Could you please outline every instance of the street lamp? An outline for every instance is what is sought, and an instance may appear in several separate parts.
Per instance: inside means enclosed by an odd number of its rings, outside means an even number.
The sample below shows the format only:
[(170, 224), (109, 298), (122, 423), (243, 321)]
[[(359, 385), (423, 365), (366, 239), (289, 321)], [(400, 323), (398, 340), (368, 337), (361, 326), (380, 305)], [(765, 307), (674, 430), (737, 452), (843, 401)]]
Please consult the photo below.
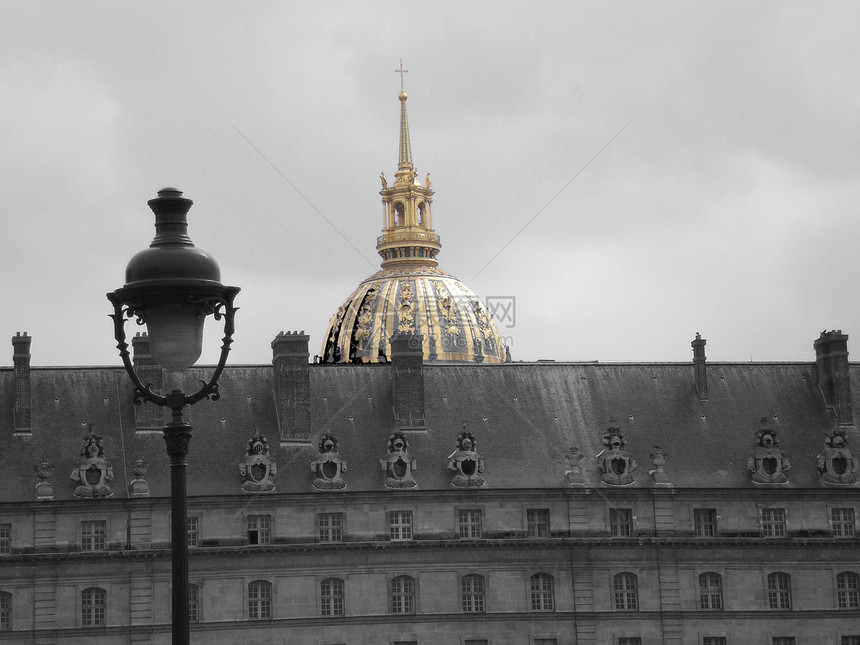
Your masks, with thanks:
[[(148, 204), (155, 215), (156, 234), (149, 248), (137, 253), (127, 265), (125, 286), (107, 295), (114, 307), (114, 329), (120, 356), (134, 386), (134, 403), (138, 405), (145, 401), (169, 408), (173, 414), (163, 433), (170, 459), (171, 479), (172, 627), (173, 645), (189, 645), (189, 620), (186, 480), (187, 454), (192, 428), (183, 418), (183, 408), (203, 399), (217, 400), (219, 396), (217, 381), (223, 371), (232, 341), (235, 311), (233, 301), (240, 288), (221, 285), (219, 267), (210, 255), (194, 246), (187, 234), (187, 214), (193, 202), (175, 188), (164, 188)], [(146, 324), (153, 360), (169, 372), (181, 375), (197, 361), (201, 354), (204, 319), (210, 314), (224, 322), (224, 333), (219, 361), (210, 380), (191, 395), (176, 388), (166, 394), (156, 393), (138, 377), (129, 354), (124, 327), (127, 318), (136, 318), (138, 324)]]

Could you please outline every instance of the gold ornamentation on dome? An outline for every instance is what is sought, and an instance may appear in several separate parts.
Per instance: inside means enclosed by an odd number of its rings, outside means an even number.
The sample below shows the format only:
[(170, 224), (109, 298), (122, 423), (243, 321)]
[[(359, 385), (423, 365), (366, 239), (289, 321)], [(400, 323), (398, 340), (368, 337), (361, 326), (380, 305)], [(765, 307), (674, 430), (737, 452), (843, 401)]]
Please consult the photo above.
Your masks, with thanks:
[(410, 282), (406, 282), (401, 289), (400, 298), (400, 304), (398, 308), (398, 331), (402, 333), (414, 333), (414, 319), (416, 306), (414, 300), (414, 285)]
[(450, 295), (444, 285), (441, 281), (434, 281), (433, 285), (435, 289), (441, 312), (441, 315), (445, 333), (449, 336), (459, 335), (460, 331), (457, 325), (457, 316), (453, 306), (453, 302)]
[(371, 331), (370, 324), (373, 318), (372, 313), (375, 308), (379, 293), (378, 287), (374, 287), (367, 291), (364, 303), (361, 308), (357, 321), (359, 326), (355, 333), (355, 339), (363, 341), (371, 337)]

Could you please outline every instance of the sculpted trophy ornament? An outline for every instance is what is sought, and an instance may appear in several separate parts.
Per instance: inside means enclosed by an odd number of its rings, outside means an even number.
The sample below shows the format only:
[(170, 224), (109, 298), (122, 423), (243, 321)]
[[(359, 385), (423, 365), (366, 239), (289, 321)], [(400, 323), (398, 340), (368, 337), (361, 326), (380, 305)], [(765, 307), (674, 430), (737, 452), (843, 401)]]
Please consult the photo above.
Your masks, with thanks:
[(484, 459), (477, 453), (477, 444), (472, 434), (464, 430), (458, 436), (456, 449), (448, 458), (448, 469), (455, 473), (451, 484), (458, 487), (479, 487), (484, 485), (485, 481), (480, 475), (484, 470)]
[(761, 420), (762, 427), (756, 433), (756, 439), (751, 453), (748, 459), (748, 469), (751, 473), (753, 481), (760, 484), (782, 484), (788, 481), (785, 473), (790, 470), (791, 466), (786, 454), (780, 450), (776, 431), (768, 427), (768, 418), (764, 416)]
[(137, 457), (132, 464), (131, 469), (135, 477), (129, 485), (130, 494), (132, 498), (144, 497), (148, 497), (150, 493), (147, 482), (145, 478), (148, 469), (148, 465), (141, 457)]
[(672, 487), (672, 484), (664, 470), (667, 455), (661, 446), (655, 444), (653, 451), (650, 455), (653, 467), (649, 472), (655, 486), (660, 487)]
[(267, 438), (261, 435), (255, 435), (249, 439), (246, 455), (243, 463), (239, 464), (239, 472), (245, 479), (241, 489), (246, 492), (270, 492), (275, 490), (274, 478), (277, 473), (277, 465), (275, 460), (270, 456)]
[(43, 456), (40, 462), (35, 468), (36, 473), (40, 481), (36, 484), (37, 500), (44, 501), (48, 501), (54, 499), (54, 491), (52, 483), (50, 480), (53, 476), (55, 472), (53, 465)]
[(585, 482), (581, 464), (584, 456), (577, 446), (571, 446), (565, 458), (568, 464), (568, 469), (564, 472), (570, 486), (583, 486)]
[(837, 428), (828, 433), (825, 439), (825, 448), (817, 457), (817, 465), (822, 482), (831, 486), (851, 486), (857, 482), (856, 474), (860, 468), (860, 463), (857, 458), (853, 456), (847, 445), (846, 431), (842, 428)]
[(631, 454), (625, 450), (626, 442), (620, 427), (609, 427), (602, 440), (604, 448), (597, 456), (598, 467), (601, 472), (601, 482), (612, 485), (628, 485), (633, 483), (634, 479), (632, 472), (638, 466)]
[(92, 432), (83, 438), (83, 445), (80, 453), (81, 461), (69, 477), (80, 484), (74, 491), (74, 496), (84, 498), (103, 498), (112, 496), (113, 494), (107, 483), (113, 479), (113, 470), (110, 462), (104, 459), (104, 453), (102, 443), (102, 437)]
[(339, 456), (337, 439), (331, 433), (327, 433), (320, 438), (318, 446), (319, 455), (310, 465), (312, 473), (316, 475), (312, 485), (319, 490), (339, 490), (345, 488), (346, 484), (342, 477), (347, 469), (347, 463)]
[(391, 435), (388, 441), (387, 453), (384, 459), (380, 460), (380, 464), (385, 477), (384, 485), (388, 488), (411, 488), (418, 487), (413, 475), (417, 468), (417, 461), (408, 454), (408, 442), (403, 432), (398, 432)]

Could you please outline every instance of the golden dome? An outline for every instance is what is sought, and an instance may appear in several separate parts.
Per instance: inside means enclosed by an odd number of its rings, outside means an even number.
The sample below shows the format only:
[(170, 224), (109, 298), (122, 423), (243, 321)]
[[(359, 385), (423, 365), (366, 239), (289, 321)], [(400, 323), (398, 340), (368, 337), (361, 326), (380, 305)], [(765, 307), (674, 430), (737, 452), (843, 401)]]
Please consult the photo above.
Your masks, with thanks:
[(412, 159), (406, 109), (406, 94), (402, 91), (398, 97), (401, 107), (399, 161), (394, 183), (391, 188), (382, 174), (383, 230), (377, 241), (377, 250), (382, 259), (382, 270), (364, 280), (332, 317), (322, 349), (321, 360), (326, 363), (383, 362), (390, 360), (390, 338), (397, 333), (423, 335), (423, 351), (425, 360), (505, 362), (506, 354), (505, 346), (493, 323), (489, 312), (476, 295), (457, 279), (437, 267), (436, 255), (441, 248), (440, 239), (432, 227), (432, 192), (428, 175), (424, 185), (418, 182)]

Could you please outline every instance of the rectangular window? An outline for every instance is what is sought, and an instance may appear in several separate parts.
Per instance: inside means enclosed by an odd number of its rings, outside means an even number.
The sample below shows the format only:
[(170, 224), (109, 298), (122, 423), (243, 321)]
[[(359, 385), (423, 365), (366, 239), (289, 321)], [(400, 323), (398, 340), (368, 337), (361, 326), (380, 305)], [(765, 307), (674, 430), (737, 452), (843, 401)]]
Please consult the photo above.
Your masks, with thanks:
[(321, 614), (324, 616), (344, 616), (344, 585), (343, 580), (336, 578), (330, 578), (322, 581), (320, 585), (321, 603)]
[(610, 533), (614, 537), (630, 537), (633, 533), (633, 518), (632, 509), (626, 508), (609, 508)]
[(550, 522), (548, 509), (527, 509), (527, 533), (529, 537), (545, 538), (550, 536)]
[(642, 645), (641, 637), (618, 637), (618, 645)]
[(11, 553), (11, 524), (0, 524), (0, 554), (7, 554)]
[(269, 544), (271, 540), (271, 515), (248, 515), (247, 520), (248, 545), (260, 545)]
[(556, 638), (533, 638), (533, 645), (557, 645), (558, 642)]
[(272, 619), (272, 586), (270, 582), (264, 580), (252, 581), (248, 586), (248, 617), (253, 620), (268, 619)]
[(831, 508), (831, 525), (833, 535), (839, 537), (852, 537), (855, 533), (854, 508)]
[(704, 636), (702, 645), (727, 645), (726, 637), (722, 636)]
[(795, 637), (789, 636), (775, 636), (772, 640), (772, 645), (795, 645), (796, 643)]
[(106, 593), (104, 589), (98, 588), (91, 588), (83, 590), (81, 598), (81, 626), (86, 627), (101, 626), (105, 625), (106, 603)]
[(462, 576), (461, 583), (461, 590), (462, 608), (464, 613), (485, 613), (485, 593), (484, 578), (476, 574)]
[(318, 533), (320, 542), (341, 542), (343, 539), (343, 513), (337, 512), (319, 513), (317, 517), (318, 519)]
[(786, 522), (785, 509), (781, 508), (761, 508), (761, 524), (762, 536), (767, 537), (785, 537), (786, 533)]
[(698, 508), (694, 510), (694, 531), (696, 536), (703, 537), (714, 537), (717, 533), (717, 516), (716, 509), (710, 508)]
[(412, 540), (412, 529), (412, 511), (392, 511), (388, 513), (389, 525), (389, 536), (392, 541)]
[(12, 624), (11, 625), (12, 605), (12, 595), (8, 592), (0, 592), (0, 630), (5, 631), (11, 630)]
[(197, 517), (187, 517), (187, 543), (188, 547), (197, 547), (199, 542), (198, 526), (199, 526)]
[(189, 608), (189, 622), (195, 623), (199, 621), (199, 587), (195, 584), (189, 584), (188, 588)]
[(464, 641), (464, 645), (488, 645), (488, 640), (486, 639), (467, 639)]
[(482, 537), (482, 515), (481, 510), (458, 510), (459, 537), (465, 539), (476, 539)]
[(106, 520), (85, 520), (81, 522), (81, 551), (101, 551), (105, 549), (106, 529)]
[(860, 635), (845, 635), (841, 637), (840, 645), (860, 645)]

